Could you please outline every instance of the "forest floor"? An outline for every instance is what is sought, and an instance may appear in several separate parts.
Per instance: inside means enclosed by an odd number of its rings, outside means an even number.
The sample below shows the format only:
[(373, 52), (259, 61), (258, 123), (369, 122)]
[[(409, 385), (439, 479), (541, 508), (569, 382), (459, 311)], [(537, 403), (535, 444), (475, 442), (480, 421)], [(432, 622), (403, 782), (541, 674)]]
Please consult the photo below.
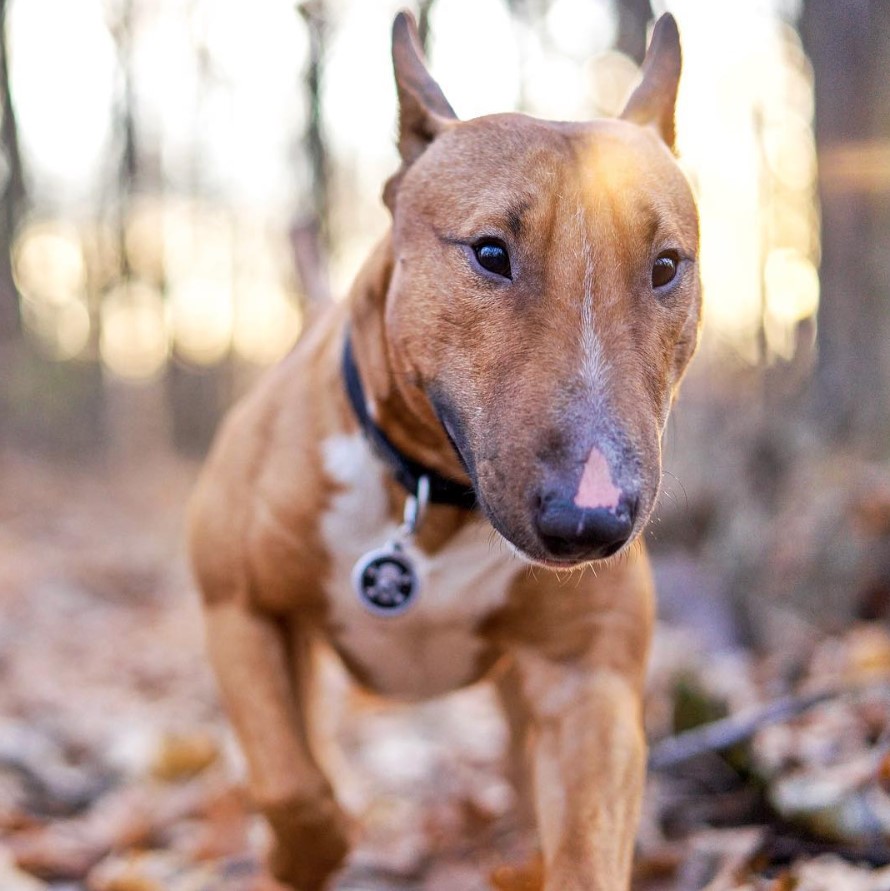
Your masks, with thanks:
[[(0, 460), (0, 885), (6, 891), (257, 891), (265, 884), (260, 863), (266, 833), (242, 789), (243, 770), (204, 658), (199, 606), (182, 554), (183, 508), (195, 467), (172, 459), (153, 461), (148, 469), (76, 470), (7, 452)], [(795, 636), (796, 645), (761, 654), (709, 638), (700, 625), (660, 621), (653, 655), (647, 706), (648, 733), (659, 768), (651, 770), (635, 866), (634, 891), (730, 891), (890, 891), (890, 638), (885, 625), (861, 623), (832, 635)], [(356, 849), (335, 887), (341, 891), (467, 891), (536, 889), (532, 833), (514, 817), (516, 798), (501, 769), (506, 732), (490, 691), (482, 685), (420, 706), (392, 706), (354, 690), (332, 658), (324, 662), (326, 721), (337, 742), (329, 764), (340, 796), (361, 827)], [(726, 717), (716, 730), (739, 740), (722, 754), (708, 738), (697, 756), (688, 737), (665, 744), (678, 730)], [(675, 589), (696, 577), (684, 557), (661, 557), (657, 567)], [(785, 711), (770, 724), (763, 707)]]

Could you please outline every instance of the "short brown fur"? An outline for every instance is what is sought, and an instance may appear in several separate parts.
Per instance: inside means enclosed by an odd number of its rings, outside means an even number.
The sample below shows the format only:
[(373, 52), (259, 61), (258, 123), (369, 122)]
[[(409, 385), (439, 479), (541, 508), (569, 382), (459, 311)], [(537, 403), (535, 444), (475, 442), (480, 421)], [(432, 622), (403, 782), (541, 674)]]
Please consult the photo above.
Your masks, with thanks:
[[(676, 26), (668, 16), (658, 23), (640, 85), (621, 120), (561, 125), (507, 113), (461, 123), (421, 62), (413, 20), (403, 12), (394, 25), (393, 52), (400, 103), (400, 168), (384, 189), (394, 225), (365, 264), (346, 303), (330, 306), (292, 351), (230, 415), (218, 437), (190, 505), (190, 548), (206, 609), (209, 649), (223, 697), (247, 757), (251, 791), (274, 831), (270, 867), (279, 880), (296, 891), (322, 890), (348, 851), (349, 825), (315, 756), (307, 715), (312, 683), (312, 646), (327, 640), (361, 684), (386, 694), (413, 696), (484, 678), (495, 664), (519, 757), (528, 738), (547, 891), (626, 891), (646, 764), (640, 704), (653, 617), (653, 586), (640, 533), (653, 508), (661, 473), (660, 440), (672, 400), (697, 342), (700, 310), (697, 215), (691, 193), (673, 158), (673, 110), (680, 64)], [(440, 632), (432, 616), (461, 617), (467, 663), (457, 666), (417, 665), (425, 679), (418, 690), (383, 676), (366, 650), (348, 598), (334, 586), (340, 564), (357, 556), (325, 530), (351, 488), (330, 464), (333, 446), (361, 442), (340, 374), (343, 343), (348, 335), (376, 422), (403, 453), (456, 480), (473, 484), (485, 517), (508, 542), (536, 563), (555, 563), (534, 527), (536, 496), (548, 480), (575, 486), (588, 451), (606, 454), (616, 483), (638, 500), (633, 532), (618, 559), (580, 564), (568, 581), (552, 570), (493, 556), (491, 581), (490, 605), (473, 612), (463, 597), (439, 614), (433, 589), (413, 620), (367, 619), (367, 629), (421, 649)], [(417, 546), (428, 558), (445, 560), (476, 529), (491, 534), (475, 512), (434, 505), (420, 529)], [(473, 242), (495, 236), (509, 247), (512, 270), (510, 283), (484, 274), (473, 261)], [(668, 292), (653, 294), (652, 261), (668, 246), (680, 259), (679, 282)], [(386, 499), (383, 522), (397, 522), (407, 496), (377, 459), (372, 471)]]

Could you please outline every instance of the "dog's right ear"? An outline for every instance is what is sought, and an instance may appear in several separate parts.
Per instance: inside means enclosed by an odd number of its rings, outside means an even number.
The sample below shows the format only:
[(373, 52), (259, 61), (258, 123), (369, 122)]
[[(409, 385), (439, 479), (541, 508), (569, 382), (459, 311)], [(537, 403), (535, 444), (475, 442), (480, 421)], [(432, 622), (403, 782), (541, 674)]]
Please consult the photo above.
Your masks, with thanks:
[(399, 106), (398, 148), (402, 159), (402, 167), (387, 183), (384, 190), (384, 201), (390, 209), (394, 208), (396, 187), (403, 173), (422, 153), (456, 115), (439, 86), (429, 73), (423, 60), (417, 26), (412, 13), (403, 10), (395, 17), (392, 33), (392, 55)]

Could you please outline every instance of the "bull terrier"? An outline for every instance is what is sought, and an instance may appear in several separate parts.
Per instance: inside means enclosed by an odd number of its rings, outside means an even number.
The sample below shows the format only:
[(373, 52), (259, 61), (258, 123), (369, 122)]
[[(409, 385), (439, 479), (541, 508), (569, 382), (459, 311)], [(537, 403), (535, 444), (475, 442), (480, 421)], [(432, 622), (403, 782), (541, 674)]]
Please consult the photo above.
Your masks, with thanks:
[(392, 50), (399, 105), (399, 168), (383, 188), (393, 224), (361, 269), (346, 301), (327, 306), (291, 351), (227, 417), (206, 462), (190, 508), (190, 553), (205, 605), (209, 655), (246, 759), (250, 792), (271, 827), (270, 871), (295, 891), (324, 889), (348, 852), (349, 823), (320, 764), (308, 719), (314, 649), (332, 647), (359, 685), (384, 696), (416, 701), (495, 677), (517, 753), (526, 753), (547, 891), (626, 891), (647, 761), (640, 706), (653, 619), (653, 585), (641, 535), (655, 504), (661, 476), (661, 438), (680, 380), (697, 344), (700, 322), (697, 209), (674, 155), (674, 109), (681, 64), (678, 28), (669, 14), (657, 21), (640, 80), (619, 118), (560, 124), (511, 113), (460, 121), (424, 64), (413, 17), (403, 12), (394, 20)]

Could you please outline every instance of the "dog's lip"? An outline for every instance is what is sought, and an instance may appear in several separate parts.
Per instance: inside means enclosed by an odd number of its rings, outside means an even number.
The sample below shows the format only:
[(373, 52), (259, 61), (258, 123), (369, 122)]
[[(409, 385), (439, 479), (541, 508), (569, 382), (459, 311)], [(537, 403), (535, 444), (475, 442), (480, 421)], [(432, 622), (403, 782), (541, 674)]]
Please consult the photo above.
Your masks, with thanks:
[(614, 553), (599, 557), (583, 558), (579, 560), (568, 558), (564, 559), (549, 557), (534, 556), (519, 548), (515, 545), (511, 545), (531, 564), (554, 570), (570, 570), (596, 564), (600, 564), (606, 561), (611, 560), (620, 555), (632, 542), (634, 537), (633, 536)]

